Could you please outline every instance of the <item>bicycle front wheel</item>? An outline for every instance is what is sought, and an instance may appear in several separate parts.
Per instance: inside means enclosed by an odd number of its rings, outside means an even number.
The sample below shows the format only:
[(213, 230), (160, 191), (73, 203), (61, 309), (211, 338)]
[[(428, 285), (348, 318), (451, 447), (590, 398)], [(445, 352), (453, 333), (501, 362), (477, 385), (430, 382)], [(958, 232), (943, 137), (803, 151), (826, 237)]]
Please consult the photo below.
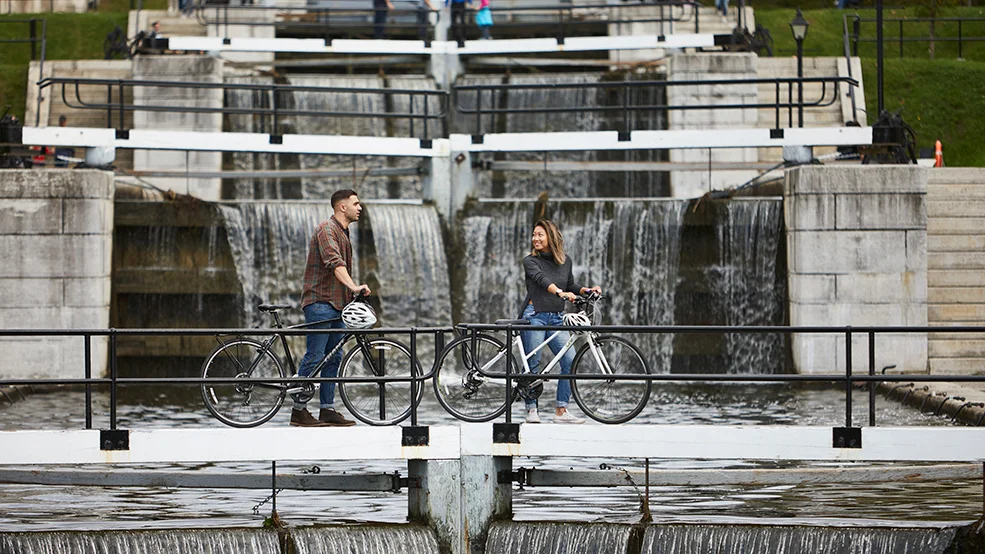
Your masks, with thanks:
[[(387, 382), (339, 383), (340, 397), (352, 415), (361, 421), (370, 425), (394, 425), (410, 416), (412, 405), (411, 383), (407, 381)], [(409, 349), (402, 343), (389, 339), (380, 338), (366, 341), (357, 340), (354, 347), (348, 352), (340, 367), (339, 377), (419, 377), (423, 373), (418, 363), (412, 359)], [(423, 394), (423, 383), (418, 383), (416, 402), (419, 404)]]
[[(596, 380), (572, 380), (571, 384), (575, 401), (585, 414), (597, 421), (608, 424), (623, 423), (637, 416), (642, 410), (648, 401), (651, 389), (651, 382), (647, 380)], [(639, 348), (627, 340), (612, 336), (604, 336), (593, 339), (595, 350), (588, 344), (583, 345), (576, 354), (572, 364), (572, 375), (639, 375), (644, 376), (650, 373), (647, 365)]]
[(458, 419), (468, 422), (487, 422), (504, 413), (507, 407), (505, 380), (485, 377), (478, 373), (480, 369), (487, 373), (506, 374), (508, 366), (505, 347), (498, 339), (485, 335), (477, 335), (475, 353), (473, 357), (471, 337), (466, 336), (453, 340), (442, 353), (434, 376), (433, 385), (438, 401), (446, 411)]
[[(201, 387), (202, 397), (207, 408), (218, 420), (229, 426), (243, 428), (259, 426), (272, 418), (280, 408), (286, 396), (286, 386), (283, 382), (261, 383), (239, 383), (235, 382), (217, 383), (204, 382)], [(202, 379), (240, 379), (285, 378), (284, 370), (278, 359), (258, 341), (247, 338), (238, 338), (217, 346), (209, 355), (203, 365)]]

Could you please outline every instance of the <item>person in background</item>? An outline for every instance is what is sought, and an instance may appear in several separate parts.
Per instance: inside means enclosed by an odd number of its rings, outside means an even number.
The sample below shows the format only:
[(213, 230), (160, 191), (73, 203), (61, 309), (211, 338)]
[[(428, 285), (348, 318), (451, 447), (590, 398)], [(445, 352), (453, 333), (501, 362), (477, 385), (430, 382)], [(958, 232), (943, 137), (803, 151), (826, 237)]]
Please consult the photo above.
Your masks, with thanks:
[(728, 0), (716, 0), (716, 9), (720, 12), (723, 19), (727, 18), (728, 12)]
[(378, 40), (383, 38), (384, 34), (387, 16), (389, 10), (394, 9), (393, 3), (389, 0), (373, 0), (374, 14), (374, 33), (373, 37)]
[[(573, 302), (578, 294), (584, 294), (590, 291), (601, 292), (599, 287), (588, 288), (578, 285), (573, 279), (571, 259), (565, 255), (563, 238), (556, 224), (549, 220), (541, 219), (536, 222), (531, 237), (532, 250), (523, 260), (527, 298), (522, 317), (535, 326), (563, 325), (562, 315), (566, 301)], [(582, 424), (585, 420), (566, 411), (571, 394), (570, 381), (563, 379), (557, 381), (556, 404), (554, 422), (562, 424)], [(553, 331), (521, 331), (520, 335), (525, 353), (533, 352)], [(555, 355), (562, 349), (569, 338), (567, 331), (559, 333), (548, 343), (548, 347)], [(526, 401), (526, 423), (540, 423), (536, 399)], [(560, 361), (561, 374), (570, 374), (574, 355), (573, 349), (569, 349)], [(528, 358), (528, 364), (532, 373), (538, 373), (542, 349)]]
[(428, 29), (430, 24), (429, 17), (434, 8), (430, 1), (431, 0), (417, 0), (417, 15), (418, 39), (423, 41), (427, 40)]
[(490, 30), (493, 25), (492, 15), (489, 6), (489, 0), (480, 0), (479, 7), (475, 18), (478, 26), (481, 32), (481, 39), (486, 40), (490, 40), (492, 39)]
[(451, 19), (452, 33), (456, 40), (460, 46), (464, 45), (466, 37), (466, 4), (472, 6), (472, 0), (445, 0), (445, 6), (451, 6)]

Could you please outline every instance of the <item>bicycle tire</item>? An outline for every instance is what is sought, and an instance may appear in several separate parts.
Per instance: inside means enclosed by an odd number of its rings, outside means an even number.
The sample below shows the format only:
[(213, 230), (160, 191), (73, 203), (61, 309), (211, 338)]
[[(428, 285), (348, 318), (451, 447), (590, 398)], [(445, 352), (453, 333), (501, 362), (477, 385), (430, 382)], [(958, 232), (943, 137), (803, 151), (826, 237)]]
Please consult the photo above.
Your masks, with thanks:
[[(465, 380), (476, 366), (471, 360), (471, 336), (462, 336), (450, 342), (443, 351), (437, 365), (433, 381), (433, 387), (438, 401), (445, 410), (459, 420), (476, 423), (489, 421), (503, 414), (507, 408), (505, 380), (475, 377), (469, 382), (472, 389), (468, 388)], [(476, 340), (476, 356), (480, 363), (479, 367), (485, 366), (501, 353), (505, 354), (504, 344), (496, 338), (486, 335), (477, 335)], [(484, 370), (489, 373), (506, 373), (507, 357), (504, 355)], [(514, 398), (516, 393), (511, 393), (510, 403)]]
[[(200, 389), (206, 406), (215, 418), (229, 426), (243, 428), (259, 426), (273, 418), (284, 402), (287, 386), (283, 383), (203, 383)], [(241, 337), (219, 345), (208, 356), (203, 364), (202, 379), (243, 377), (254, 378), (285, 378), (284, 370), (278, 358), (267, 348), (258, 360), (257, 355), (264, 347), (256, 340)]]
[[(410, 382), (391, 382), (382, 384), (372, 383), (339, 383), (339, 392), (343, 402), (352, 415), (366, 424), (380, 426), (397, 424), (410, 416), (412, 407)], [(412, 358), (408, 346), (392, 339), (378, 338), (367, 341), (366, 346), (372, 352), (379, 354), (391, 353), (383, 357), (383, 376), (398, 377), (410, 376), (417, 377), (423, 374), (419, 363)], [(378, 375), (373, 366), (367, 363), (366, 354), (357, 340), (355, 345), (345, 356), (339, 370), (339, 377), (370, 377)], [(423, 394), (424, 383), (418, 383), (416, 403), (419, 407)], [(392, 362), (393, 352), (399, 352), (407, 361)], [(385, 403), (380, 402), (381, 384)]]
[[(652, 385), (651, 381), (615, 380), (571, 380), (574, 399), (583, 412), (592, 419), (602, 423), (611, 424), (623, 423), (637, 416), (643, 409), (648, 401)], [(613, 374), (636, 374), (645, 375), (651, 373), (639, 348), (628, 340), (614, 336), (602, 336), (593, 339), (600, 355), (607, 363)], [(572, 363), (572, 375), (598, 375), (603, 373), (599, 365), (599, 361), (591, 352), (587, 342), (578, 350)]]

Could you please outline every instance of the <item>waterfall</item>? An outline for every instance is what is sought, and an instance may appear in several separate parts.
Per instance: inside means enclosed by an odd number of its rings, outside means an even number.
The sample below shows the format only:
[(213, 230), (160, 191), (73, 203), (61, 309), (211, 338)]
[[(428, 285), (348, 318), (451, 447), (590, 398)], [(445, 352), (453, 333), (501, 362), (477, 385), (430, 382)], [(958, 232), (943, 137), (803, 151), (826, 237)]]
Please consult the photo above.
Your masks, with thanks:
[(957, 532), (952, 528), (857, 528), (739, 525), (725, 526), (703, 525), (652, 525), (645, 532), (642, 553), (647, 554), (683, 554), (713, 552), (717, 554), (732, 554), (763, 553), (790, 554), (815, 552), (829, 554), (940, 554), (946, 553)]
[(433, 207), (417, 205), (374, 204), (367, 209), (375, 256), (374, 271), (366, 271), (366, 281), (377, 281), (386, 325), (391, 326), (431, 326), (446, 325), (451, 322), (450, 286), (447, 263), (439, 218)]
[(624, 554), (628, 552), (633, 532), (632, 525), (588, 523), (509, 522), (507, 523), (495, 523), (490, 526), (485, 552), (489, 554)]
[[(726, 203), (726, 216), (718, 219), (716, 225), (721, 245), (720, 287), (721, 305), (725, 308), (726, 324), (732, 326), (774, 325), (782, 322), (786, 295), (785, 280), (777, 277), (777, 258), (783, 224), (783, 208), (781, 199), (769, 200), (737, 200)], [(730, 334), (725, 336), (727, 373), (777, 373), (783, 369), (785, 337), (781, 334)]]
[(18, 533), (0, 534), (0, 553), (35, 554), (91, 553), (110, 554), (155, 554), (168, 552), (206, 554), (280, 554), (278, 534), (272, 531), (241, 529), (205, 529), (201, 530), (183, 529), (160, 531), (61, 532)]
[[(282, 199), (299, 197), (295, 187), (291, 187), (292, 181), (287, 179), (237, 178), (224, 180), (225, 197), (239, 199)], [(266, 170), (297, 169), (297, 156), (258, 152), (228, 152), (223, 154), (225, 168), (242, 171), (249, 170)], [(271, 108), (274, 101), (273, 94), (268, 91), (257, 90), (227, 89), (224, 96), (224, 105), (228, 108)], [(274, 133), (272, 126), (272, 117), (247, 114), (226, 114), (223, 125), (226, 132), (258, 133)], [(230, 84), (271, 85), (275, 82), (272, 77), (250, 76), (229, 76), (223, 80)], [(286, 95), (277, 99), (281, 102), (291, 100)], [(285, 133), (286, 129), (282, 126), (277, 132)]]
[[(611, 89), (583, 88), (546, 88), (542, 89), (514, 89), (507, 92), (484, 92), (482, 106), (487, 109), (492, 106), (516, 109), (537, 109), (545, 106), (575, 108), (571, 113), (521, 113), (482, 117), (482, 131), (486, 133), (517, 133), (534, 132), (624, 130), (623, 112), (585, 112), (583, 108), (623, 105), (622, 92)], [(660, 172), (594, 171), (496, 171), (476, 173), (476, 190), (479, 197), (530, 198), (545, 190), (558, 197), (654, 197), (667, 195), (665, 174)], [(575, 74), (509, 75), (508, 82), (515, 85), (534, 85), (589, 84), (610, 81), (659, 79), (654, 74), (598, 73), (573, 73)], [(654, 161), (667, 159), (665, 153), (657, 151), (581, 151), (549, 153), (550, 161)], [(662, 110), (648, 110), (640, 113), (629, 112), (628, 127), (643, 129), (666, 129), (666, 118)], [(651, 88), (631, 90), (627, 102), (629, 106), (663, 104), (664, 90)], [(456, 114), (452, 132), (469, 134), (478, 133), (475, 115)], [(493, 76), (464, 76), (459, 82), (465, 85), (503, 84), (504, 75)], [(541, 162), (545, 160), (545, 153), (513, 153), (508, 159)], [(459, 97), (459, 104), (464, 108), (473, 108), (477, 101), (477, 92), (464, 92)]]
[(305, 527), (291, 530), (290, 534), (296, 554), (319, 554), (323, 553), (342, 554), (368, 554), (373, 553), (402, 554), (437, 554), (439, 550), (434, 532), (424, 526), (414, 525), (376, 525), (368, 526)]
[[(605, 324), (669, 325), (674, 323), (674, 301), (681, 244), (680, 240), (685, 201), (669, 200), (601, 200), (597, 201), (551, 203), (546, 215), (558, 224), (564, 237), (566, 254), (572, 258), (574, 279), (584, 286), (600, 285), (608, 297), (602, 307)], [(517, 316), (526, 293), (521, 260), (530, 251), (531, 205), (525, 202), (481, 203), (475, 215), (468, 215), (461, 221), (462, 259), (452, 263), (466, 285), (460, 297), (459, 321), (490, 322), (498, 318)], [(633, 338), (644, 350), (654, 371), (668, 371), (673, 338), (668, 335), (639, 335)]]
[[(419, 205), (393, 205), (382, 203), (370, 203), (365, 207), (361, 221), (350, 227), (353, 246), (353, 278), (358, 282), (368, 282), (380, 298), (383, 311), (380, 315), (384, 326), (443, 325), (450, 323), (451, 310), (448, 298), (449, 281), (439, 218), (433, 208)], [(262, 302), (291, 304), (299, 309), (284, 313), (292, 323), (302, 321), (300, 306), (303, 274), (309, 243), (315, 228), (333, 214), (329, 203), (287, 202), (245, 202), (222, 204), (219, 209), (225, 221), (229, 244), (243, 291), (244, 321), (250, 326), (269, 323), (257, 319), (256, 305)]]

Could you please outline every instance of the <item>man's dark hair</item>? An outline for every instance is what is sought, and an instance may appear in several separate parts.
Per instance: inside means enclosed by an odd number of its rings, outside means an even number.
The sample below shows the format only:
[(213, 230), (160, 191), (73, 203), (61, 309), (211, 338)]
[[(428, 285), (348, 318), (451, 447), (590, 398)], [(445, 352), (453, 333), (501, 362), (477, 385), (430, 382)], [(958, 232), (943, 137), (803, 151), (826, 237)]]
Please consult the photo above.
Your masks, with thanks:
[(64, 115), (60, 115), (58, 121), (59, 125), (61, 125), (67, 122), (67, 117)]
[(331, 199), (331, 203), (333, 210), (340, 203), (352, 196), (357, 196), (357, 194), (354, 190), (350, 189), (343, 189), (339, 190), (332, 194)]

